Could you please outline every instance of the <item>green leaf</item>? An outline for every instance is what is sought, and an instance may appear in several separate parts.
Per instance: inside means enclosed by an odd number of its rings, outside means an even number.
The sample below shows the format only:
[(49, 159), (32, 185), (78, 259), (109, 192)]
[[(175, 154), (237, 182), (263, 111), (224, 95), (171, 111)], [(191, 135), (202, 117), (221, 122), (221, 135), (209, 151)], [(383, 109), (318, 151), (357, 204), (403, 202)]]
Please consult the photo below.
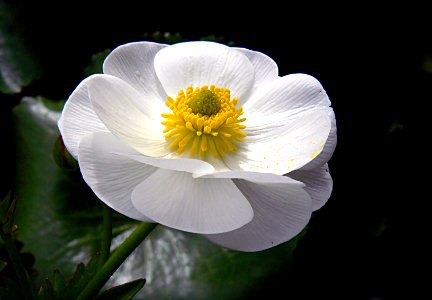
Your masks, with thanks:
[(96, 300), (127, 300), (131, 299), (141, 290), (144, 285), (146, 281), (145, 279), (138, 279), (109, 289), (105, 291), (97, 297), (96, 296)]
[[(53, 275), (52, 282), (53, 288), (56, 292), (57, 296), (60, 296), (63, 291), (65, 291), (66, 287), (66, 280), (65, 278), (59, 270), (54, 270)], [(60, 298), (62, 297), (58, 297)]]
[[(252, 295), (261, 282), (277, 277), (281, 268), (292, 265), (293, 252), (300, 238), (304, 235), (305, 231), (289, 242), (265, 251), (253, 253), (247, 253), (228, 250), (215, 245), (198, 235), (186, 233), (158, 226), (147, 239), (112, 277), (108, 284), (113, 285), (119, 284), (125, 278), (135, 278), (141, 276), (147, 278), (146, 287), (137, 295), (137, 299), (236, 299)], [(121, 236), (113, 241), (117, 244)]]
[[(86, 262), (99, 250), (102, 219), (99, 202), (84, 182), (79, 171), (67, 171), (57, 167), (51, 154), (52, 148), (59, 134), (56, 123), (60, 113), (49, 108), (40, 99), (24, 98), (21, 104), (13, 110), (17, 154), (16, 181), (16, 194), (20, 200), (17, 205), (15, 221), (20, 227), (20, 239), (25, 242), (25, 249), (36, 255), (36, 267), (40, 272), (39, 278), (49, 277), (54, 269), (60, 269), (66, 278), (71, 276), (79, 262)], [(301, 235), (289, 242), (266, 251), (255, 253), (245, 253), (227, 250), (212, 244), (203, 237), (158, 226), (145, 241), (128, 259), (112, 277), (106, 286), (115, 286), (139, 278), (147, 278), (146, 286), (136, 295), (134, 299), (236, 299), (248, 297), (264, 282), (278, 279), (280, 270), (290, 266), (294, 249)], [(119, 245), (130, 233), (137, 222), (114, 213), (113, 218), (113, 248)]]
[(4, 278), (4, 281), (0, 287), (0, 299), (5, 300), (20, 300), (24, 299), (24, 297), (21, 291), (22, 291), (18, 283), (15, 281), (8, 278)]
[(0, 201), (0, 230), (5, 233), (7, 234), (11, 233), (14, 229), (14, 223), (13, 225), (14, 220), (13, 215), (15, 211), (16, 205), (16, 198), (12, 196), (10, 191), (2, 201)]
[(93, 278), (96, 273), (98, 269), (100, 257), (98, 253), (97, 255), (93, 256), (87, 265), (84, 266), (83, 264), (78, 265), (76, 272), (73, 275), (71, 280), (70, 280), (65, 288), (65, 293), (67, 297), (63, 299), (70, 299), (72, 300), (77, 298), (81, 291), (85, 288), (89, 281)]
[(55, 270), (51, 279), (47, 278), (45, 280), (42, 288), (40, 294), (44, 300), (54, 299), (65, 300), (73, 300), (77, 298), (80, 293), (85, 287), (90, 280), (94, 277), (98, 269), (99, 263), (99, 254), (93, 257), (87, 265), (85, 265), (82, 263), (78, 264), (74, 273), (68, 280), (63, 275), (59, 270)]
[(27, 86), (31, 81), (41, 76), (41, 69), (36, 60), (29, 50), (25, 43), (25, 40), (21, 34), (17, 25), (16, 17), (19, 11), (12, 5), (1, 1), (0, 4), (0, 92), (8, 94), (13, 94), (20, 93), (23, 87)]
[(8, 264), (7, 262), (0, 260), (0, 274), (2, 271)]
[(19, 235), (21, 239), (25, 241), (25, 248), (36, 255), (36, 267), (40, 272), (42, 278), (49, 277), (54, 269), (59, 269), (66, 274), (72, 274), (76, 265), (81, 262), (87, 262), (92, 255), (98, 250), (101, 215), (98, 201), (82, 181), (79, 171), (72, 172), (61, 169), (56, 165), (52, 156), (52, 149), (59, 134), (57, 123), (60, 113), (47, 107), (41, 99), (29, 98), (24, 98), (19, 106), (15, 107), (13, 111), (15, 127), (16, 151), (16, 195), (20, 200), (16, 208), (15, 221), (20, 227)]

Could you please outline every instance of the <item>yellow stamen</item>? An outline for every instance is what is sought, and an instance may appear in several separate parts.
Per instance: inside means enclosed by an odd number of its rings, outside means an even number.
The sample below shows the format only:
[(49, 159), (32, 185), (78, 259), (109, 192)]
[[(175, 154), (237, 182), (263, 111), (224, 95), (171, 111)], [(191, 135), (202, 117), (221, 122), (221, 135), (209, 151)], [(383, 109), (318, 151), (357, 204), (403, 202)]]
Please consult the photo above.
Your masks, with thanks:
[(236, 144), (243, 141), (246, 135), (242, 130), (247, 127), (240, 124), (246, 120), (244, 117), (240, 118), (243, 114), (243, 107), (237, 108), (238, 98), (231, 99), (230, 90), (226, 88), (222, 88), (213, 85), (209, 86), (195, 87), (189, 86), (184, 90), (180, 90), (175, 100), (168, 96), (166, 104), (172, 111), (161, 114), (164, 119), (161, 123), (165, 126), (163, 132), (165, 137), (169, 142), (169, 147), (181, 155), (187, 148), (191, 157), (198, 157), (204, 160), (208, 154), (216, 157), (221, 157), (229, 153), (237, 150)]

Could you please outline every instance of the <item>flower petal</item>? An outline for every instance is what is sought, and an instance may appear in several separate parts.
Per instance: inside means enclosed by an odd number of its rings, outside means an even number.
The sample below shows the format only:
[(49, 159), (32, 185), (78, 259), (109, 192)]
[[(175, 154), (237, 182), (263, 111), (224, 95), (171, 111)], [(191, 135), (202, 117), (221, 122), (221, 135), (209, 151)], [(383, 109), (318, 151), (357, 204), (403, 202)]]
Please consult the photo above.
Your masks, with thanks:
[(131, 196), (133, 189), (157, 170), (155, 167), (138, 162), (121, 155), (113, 154), (114, 152), (121, 153), (136, 154), (136, 151), (119, 139), (110, 133), (95, 133), (87, 135), (83, 138), (79, 146), (79, 161), (80, 169), (84, 179), (94, 192), (102, 201), (115, 210), (129, 217), (142, 221), (153, 222), (151, 219), (141, 213), (132, 205)]
[(296, 170), (286, 175), (305, 184), (305, 190), (311, 197), (313, 201), (312, 206), (313, 211), (320, 209), (327, 201), (330, 198), (333, 187), (333, 182), (327, 164), (325, 164), (317, 169), (311, 170), (306, 170), (302, 169)]
[(232, 97), (243, 98), (248, 94), (253, 85), (254, 77), (254, 69), (248, 58), (242, 53), (224, 45), (211, 42), (190, 42), (180, 43), (164, 48), (157, 53), (155, 59), (155, 70), (160, 80), (168, 95), (175, 98), (180, 89), (184, 89), (188, 86), (200, 87), (204, 85), (209, 86), (213, 84), (217, 86), (230, 89)]
[(76, 159), (78, 158), (78, 148), (81, 138), (90, 133), (97, 132), (108, 132), (108, 130), (98, 117), (94, 111), (89, 98), (87, 83), (92, 80), (93, 76), (91, 76), (82, 81), (73, 92), (64, 106), (60, 120), (58, 122), (59, 129), (66, 147), (73, 157)]
[(166, 47), (168, 45), (150, 42), (135, 42), (122, 45), (113, 50), (106, 59), (103, 66), (104, 73), (120, 78), (127, 82), (139, 92), (149, 98), (165, 102), (167, 96), (157, 77), (154, 68), (154, 58), (157, 52)]
[[(245, 48), (233, 48), (242, 53), (249, 59), (253, 66), (255, 71), (254, 90), (260, 86), (267, 83), (275, 80), (279, 78), (278, 73), (278, 67), (274, 60), (262, 53), (257, 51), (253, 51)], [(248, 99), (240, 99), (238, 103), (241, 106)]]
[(154, 156), (163, 156), (168, 154), (167, 144), (163, 135), (163, 128), (160, 115), (163, 110), (163, 104), (158, 100), (153, 100), (145, 97), (124, 81), (116, 77), (108, 75), (99, 75), (91, 80), (88, 85), (89, 92), (91, 101), (95, 111), (101, 120), (112, 133), (128, 143), (138, 151), (145, 155)]
[(205, 235), (206, 238), (215, 243), (224, 247), (236, 250), (251, 252), (264, 250), (280, 244), (289, 240), (298, 234), (306, 225), (310, 218), (312, 210), (312, 201), (308, 194), (302, 188), (302, 184), (298, 182), (284, 183), (255, 183), (243, 180), (234, 180), (237, 186), (250, 202), (254, 211), (254, 217), (252, 221), (239, 229), (229, 232), (218, 234)]
[(254, 172), (274, 173), (280, 175), (286, 174), (293, 170), (300, 168), (316, 157), (322, 150), (324, 146), (331, 128), (331, 123), (325, 110), (312, 110), (300, 113), (291, 118), (279, 118), (271, 116), (262, 117), (266, 119), (261, 121), (262, 124), (249, 124), (245, 131), (248, 135), (240, 145), (238, 151), (225, 157), (224, 160), (231, 170), (240, 170)]
[(198, 159), (184, 158), (155, 158), (138, 154), (128, 154), (118, 153), (119, 155), (123, 155), (131, 159), (153, 166), (161, 168), (175, 171), (179, 171), (193, 173), (198, 175), (201, 174), (214, 173), (214, 167), (210, 164), (204, 161)]
[(290, 178), (290, 177), (268, 173), (255, 172), (237, 171), (225, 171), (221, 172), (217, 172), (208, 174), (195, 175), (194, 178), (217, 178), (242, 179), (254, 182), (261, 183), (291, 183), (295, 182), (298, 183), (297, 181)]
[(245, 113), (250, 118), (252, 113), (257, 113), (260, 115), (277, 115), (284, 114), (291, 115), (300, 112), (316, 108), (322, 108), (329, 107), (331, 103), (325, 91), (319, 81), (310, 75), (302, 74), (291, 74), (277, 79), (268, 84), (264, 85), (255, 92), (243, 106)]
[(194, 179), (190, 173), (160, 169), (136, 187), (132, 194), (132, 202), (139, 211), (157, 222), (166, 226), (185, 231), (199, 233), (219, 233), (234, 230), (248, 223), (253, 217), (252, 207), (243, 195), (230, 179)]
[(333, 110), (330, 108), (326, 110), (331, 121), (331, 127), (329, 135), (323, 149), (320, 154), (311, 161), (301, 168), (304, 170), (313, 170), (322, 166), (329, 161), (333, 154), (335, 150), (337, 142), (337, 129), (335, 116)]

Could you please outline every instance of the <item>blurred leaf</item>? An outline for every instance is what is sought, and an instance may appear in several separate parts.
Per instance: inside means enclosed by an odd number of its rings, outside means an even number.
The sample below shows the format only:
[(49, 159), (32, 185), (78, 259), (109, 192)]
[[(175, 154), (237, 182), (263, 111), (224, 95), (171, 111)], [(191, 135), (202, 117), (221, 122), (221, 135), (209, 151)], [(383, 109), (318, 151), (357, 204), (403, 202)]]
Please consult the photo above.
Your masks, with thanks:
[(6, 277), (5, 276), (4, 281), (0, 287), (0, 299), (3, 300), (20, 300), (24, 299), (24, 297), (21, 291), (21, 289), (17, 282)]
[(214, 35), (207, 35), (209, 36), (205, 36), (200, 39), (202, 41), (210, 41), (225, 44), (231, 47), (235, 45), (234, 41), (225, 41), (227, 40), (223, 37)]
[(82, 261), (87, 262), (91, 254), (95, 253), (99, 246), (98, 234), (100, 229), (101, 215), (98, 201), (83, 183), (79, 171), (68, 172), (57, 167), (51, 154), (55, 141), (59, 134), (56, 123), (61, 113), (47, 107), (41, 99), (29, 98), (24, 98), (19, 106), (15, 107), (13, 112), (15, 127), (16, 151), (16, 194), (20, 200), (16, 210), (16, 222), (20, 227), (19, 236), (25, 243), (26, 249), (35, 254), (37, 258), (36, 265), (41, 274), (42, 278), (48, 277), (54, 269), (60, 269), (66, 274), (72, 274), (75, 266)]
[(54, 289), (59, 291), (60, 290), (64, 290), (64, 289), (66, 286), (66, 280), (62, 274), (59, 270), (54, 270), (53, 275), (53, 283)]
[[(25, 296), (23, 292), (23, 286), (20, 285), (20, 281), (15, 268), (18, 266), (16, 264), (19, 259), (20, 261), (19, 265), (25, 270), (29, 276), (31, 282), (33, 280), (37, 277), (37, 272), (33, 267), (35, 259), (30, 253), (22, 253), (23, 243), (14, 239), (14, 233), (9, 233), (7, 234), (2, 234), (0, 241), (0, 299), (25, 299)], [(10, 256), (12, 247), (17, 254), (18, 260), (15, 257), (15, 267)], [(33, 284), (29, 281), (29, 289)], [(4, 239), (8, 234), (9, 236)]]
[(111, 51), (112, 50), (108, 49), (106, 50), (101, 52), (93, 55), (89, 64), (85, 69), (84, 72), (85, 77), (87, 77), (94, 74), (99, 74), (103, 73), (103, 63), (105, 59)]
[[(251, 297), (255, 290), (261, 288), (260, 284), (264, 284), (266, 280), (270, 280), (279, 276), (282, 268), (289, 266), (292, 262), (292, 255), (298, 241), (303, 235), (305, 231), (289, 242), (266, 251), (251, 253), (232, 251), (222, 248), (210, 243), (199, 235), (182, 232), (158, 226), (146, 240), (128, 259), (113, 276), (107, 285), (117, 285), (137, 277), (145, 277), (147, 281), (145, 288), (137, 295), (136, 299), (238, 299)], [(119, 236), (113, 243), (117, 245), (123, 236)]]
[(0, 3), (0, 92), (10, 94), (20, 93), (23, 87), (28, 85), (33, 80), (41, 76), (41, 69), (36, 60), (25, 44), (25, 40), (20, 33), (16, 17), (18, 13), (17, 8), (2, 1)]
[(78, 265), (78, 266), (70, 281), (68, 281), (64, 291), (64, 296), (59, 299), (68, 299), (73, 300), (77, 298), (81, 291), (85, 288), (88, 283), (95, 275), (98, 269), (99, 263), (99, 254), (93, 256), (87, 265), (82, 264)]
[(426, 71), (428, 73), (432, 73), (432, 57), (429, 55), (425, 55), (423, 62), (423, 67), (424, 71)]
[(48, 279), (45, 279), (43, 285), (40, 290), (38, 295), (38, 299), (45, 300), (54, 300), (56, 299), (54, 291), (54, 288), (51, 283)]
[(186, 41), (188, 39), (184, 38), (179, 32), (173, 34), (169, 32), (164, 32), (156, 31), (156, 32), (149, 34), (148, 33), (144, 34), (144, 39), (146, 40), (150, 40), (158, 43), (169, 44), (173, 44)]
[[(99, 202), (81, 178), (79, 171), (66, 171), (57, 167), (51, 154), (52, 148), (59, 134), (56, 123), (59, 117), (59, 112), (49, 109), (41, 99), (24, 98), (19, 106), (13, 109), (17, 155), (16, 161), (17, 165), (16, 193), (20, 200), (16, 212), (16, 221), (20, 226), (20, 238), (25, 241), (25, 249), (34, 253), (36, 257), (36, 266), (42, 275), (38, 278), (48, 278), (54, 269), (60, 269), (66, 277), (70, 277), (78, 263), (85, 262), (98, 251), (100, 243), (99, 238), (102, 220)], [(201, 236), (169, 229), (159, 226), (149, 237), (126, 261), (107, 284), (107, 288), (129, 282), (137, 278), (147, 278), (147, 285), (136, 295), (135, 299), (237, 299), (249, 296), (266, 281), (279, 276), (280, 270), (290, 265), (296, 244), (301, 235), (289, 242), (269, 250), (256, 253), (245, 253), (227, 250), (212, 244)], [(118, 235), (113, 239), (112, 248), (117, 246), (127, 237), (136, 222), (114, 213), (114, 223), (113, 232)]]
[(10, 234), (14, 229), (14, 226), (13, 221), (14, 223), (13, 215), (15, 211), (16, 205), (16, 198), (12, 196), (10, 191), (2, 201), (0, 201), (0, 230), (6, 234)]
[(54, 145), (53, 150), (53, 157), (57, 165), (62, 168), (68, 170), (77, 170), (78, 168), (78, 163), (75, 159), (68, 151), (64, 143), (61, 135), (59, 135)]
[(99, 265), (99, 255), (95, 255), (86, 266), (82, 263), (78, 264), (74, 273), (68, 280), (63, 275), (59, 270), (55, 270), (51, 279), (46, 278), (43, 285), (42, 289), (40, 291), (40, 298), (44, 300), (54, 299), (65, 300), (75, 300), (87, 284), (95, 275)]
[(141, 290), (145, 283), (145, 279), (138, 279), (112, 288), (105, 291), (97, 297), (96, 296), (96, 300), (126, 300), (131, 299)]
[(2, 271), (8, 264), (7, 262), (0, 260), (0, 274)]

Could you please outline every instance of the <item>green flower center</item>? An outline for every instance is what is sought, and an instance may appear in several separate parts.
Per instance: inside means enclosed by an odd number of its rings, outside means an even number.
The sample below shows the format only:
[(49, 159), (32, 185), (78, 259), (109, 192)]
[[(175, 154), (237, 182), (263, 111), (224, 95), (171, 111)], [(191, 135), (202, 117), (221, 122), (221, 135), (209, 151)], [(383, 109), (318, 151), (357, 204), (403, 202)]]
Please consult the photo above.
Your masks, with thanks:
[(202, 90), (199, 92), (189, 100), (188, 105), (191, 109), (194, 114), (198, 114), (210, 116), (219, 112), (221, 106), (221, 102), (218, 96), (213, 92), (209, 90)]

